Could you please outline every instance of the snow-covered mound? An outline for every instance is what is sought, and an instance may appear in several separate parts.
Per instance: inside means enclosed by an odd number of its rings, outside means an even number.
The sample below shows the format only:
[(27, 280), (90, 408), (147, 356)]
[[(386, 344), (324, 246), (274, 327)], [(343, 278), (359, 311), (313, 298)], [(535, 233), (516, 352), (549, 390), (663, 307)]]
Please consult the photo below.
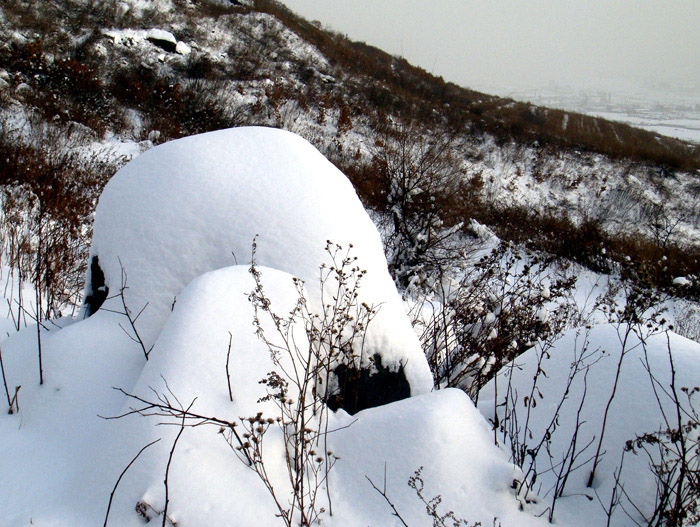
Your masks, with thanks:
[[(671, 357), (675, 371), (675, 388), (685, 411), (691, 412), (688, 399), (682, 389), (700, 386), (700, 344), (670, 332), (641, 338), (627, 325), (598, 325), (589, 330), (582, 329), (566, 332), (544, 356), (539, 346), (527, 351), (499, 373), (496, 386), (493, 380), (480, 392), (479, 408), (493, 423), (495, 387), (498, 395), (498, 417), (504, 431), (499, 431), (499, 440), (510, 448), (509, 431), (518, 430), (514, 435), (525, 449), (535, 449), (549, 429), (550, 441), (545, 441), (535, 457), (538, 475), (535, 490), (547, 500), (551, 500), (563, 460), (569, 463), (574, 452), (573, 470), (555, 509), (556, 521), (572, 525), (605, 525), (607, 520), (602, 505), (609, 507), (617, 472), (625, 491), (617, 490), (617, 498), (622, 501), (613, 512), (611, 525), (629, 525), (631, 521), (643, 523), (639, 511), (651, 517), (657, 487), (647, 457), (640, 448), (638, 453), (626, 452), (622, 463), (623, 451), (627, 442), (639, 436), (678, 427), (677, 416), (673, 401)], [(614, 388), (618, 364), (621, 364), (619, 380), (609, 411), (601, 450), (602, 456), (591, 487), (587, 485), (602, 428), (605, 410)], [(567, 391), (573, 364), (580, 364)], [(526, 456), (526, 467), (531, 463)], [(506, 396), (510, 402), (505, 406)]]
[[(181, 139), (153, 148), (126, 165), (108, 182), (97, 207), (91, 256), (97, 258), (111, 296), (124, 287), (125, 303), (135, 315), (145, 306), (136, 326), (147, 347), (153, 345), (184, 286), (204, 272), (250, 262), (253, 239), (257, 236), (257, 264), (289, 273), (305, 281), (314, 309), (320, 308), (319, 267), (324, 263), (331, 266), (326, 248), (328, 240), (348, 249), (360, 269), (367, 271), (360, 289), (360, 301), (380, 308), (367, 333), (367, 357), (378, 352), (384, 365), (394, 370), (403, 365), (413, 394), (422, 393), (433, 387), (429, 369), (388, 272), (379, 235), (346, 177), (309, 143), (295, 134), (271, 128), (249, 127), (219, 131)], [(94, 271), (88, 273), (87, 295), (102, 285)], [(107, 301), (109, 309), (123, 310), (119, 297)], [(333, 283), (329, 283), (325, 292), (332, 296)]]
[(143, 363), (138, 347), (121, 329), (122, 316), (105, 311), (60, 330), (52, 324), (46, 324), (51, 331), (42, 331), (44, 384), (39, 386), (36, 328), (30, 326), (2, 341), (2, 356), (7, 383), (14, 392), (14, 386), (21, 386), (18, 397), (20, 411), (9, 416), (5, 403), (0, 414), (0, 452), (13, 452), (0, 465), (0, 525), (10, 527), (33, 524), (64, 526), (96, 525), (106, 506), (103, 493), (110, 486), (106, 478), (113, 457), (104, 449), (111, 432), (117, 426), (98, 417), (118, 414), (126, 401), (112, 387), (130, 388), (138, 379)]

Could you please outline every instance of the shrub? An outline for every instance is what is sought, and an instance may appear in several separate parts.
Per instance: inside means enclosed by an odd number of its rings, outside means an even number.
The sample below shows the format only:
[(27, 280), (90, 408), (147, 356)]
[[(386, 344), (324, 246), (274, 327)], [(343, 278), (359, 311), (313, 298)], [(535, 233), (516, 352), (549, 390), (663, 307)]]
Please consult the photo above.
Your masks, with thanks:
[(25, 143), (7, 129), (0, 126), (0, 173), (2, 177), (2, 224), (0, 228), (0, 240), (3, 251), (24, 279), (29, 279), (43, 295), (44, 316), (38, 312), (37, 317), (58, 315), (66, 307), (76, 306), (79, 301), (90, 234), (91, 215), (98, 195), (116, 167), (96, 157), (82, 154), (67, 134), (49, 126), (33, 126), (30, 141)]
[(576, 280), (569, 272), (555, 272), (556, 262), (555, 258), (531, 252), (520, 254), (516, 248), (504, 243), (482, 256), (473, 265), (465, 267), (463, 278), (443, 295), (439, 304), (433, 308), (433, 315), (426, 325), (421, 338), (437, 387), (460, 387), (477, 402), (480, 388), (487, 382), (507, 363), (535, 345), (552, 341), (562, 330), (579, 321), (579, 314), (570, 295)]
[(449, 244), (463, 226), (450, 217), (450, 211), (454, 211), (453, 197), (458, 191), (461, 174), (452, 157), (453, 137), (442, 133), (429, 134), (410, 124), (383, 127), (375, 144), (370, 147), (372, 153), (371, 168), (378, 182), (378, 199), (382, 201), (381, 210), (386, 212), (389, 233), (385, 240), (385, 248), (390, 272), (400, 288), (429, 286), (428, 281), (440, 270), (444, 270), (458, 254)]

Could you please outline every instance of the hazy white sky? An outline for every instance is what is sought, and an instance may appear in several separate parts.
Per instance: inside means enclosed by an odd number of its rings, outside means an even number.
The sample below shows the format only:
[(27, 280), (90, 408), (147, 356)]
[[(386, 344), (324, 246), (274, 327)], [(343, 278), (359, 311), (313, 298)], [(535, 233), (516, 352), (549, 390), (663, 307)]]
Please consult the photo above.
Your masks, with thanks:
[(565, 84), (601, 80), (663, 81), (700, 83), (700, 0), (342, 0), (282, 0), (294, 11), (311, 20), (315, 19), (355, 40), (365, 41), (393, 54), (400, 55), (430, 71), (462, 85), (476, 87), (491, 83), (520, 85), (525, 84), (546, 85), (550, 80)]

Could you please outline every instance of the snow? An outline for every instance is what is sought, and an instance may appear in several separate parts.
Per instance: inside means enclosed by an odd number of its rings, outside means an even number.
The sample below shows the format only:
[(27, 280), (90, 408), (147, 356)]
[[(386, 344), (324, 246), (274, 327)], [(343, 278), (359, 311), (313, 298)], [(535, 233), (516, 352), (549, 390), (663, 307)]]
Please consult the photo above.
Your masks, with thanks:
[[(122, 264), (127, 273), (125, 298), (134, 311), (149, 303), (136, 323), (152, 349), (147, 362), (139, 345), (128, 337), (119, 299), (114, 298), (89, 319), (63, 320), (41, 332), (45, 383), (39, 387), (36, 327), (28, 327), (2, 341), (3, 361), (10, 389), (19, 385), (20, 414), (0, 416), (0, 452), (13, 452), (0, 467), (1, 525), (101, 525), (109, 496), (120, 473), (142, 447), (159, 439), (140, 456), (121, 481), (110, 512), (109, 526), (135, 527), (144, 523), (134, 509), (137, 503), (148, 503), (150, 516), (158, 525), (165, 498), (163, 476), (178, 427), (164, 416), (105, 418), (128, 412), (135, 404), (113, 386), (147, 399), (169, 393), (197, 413), (234, 420), (261, 412), (274, 416), (275, 408), (259, 381), (278, 368), (255, 331), (249, 294), (255, 285), (249, 270), (252, 239), (257, 235), (257, 260), (262, 282), (276, 314), (288, 314), (298, 298), (292, 276), (302, 277), (312, 306), (319, 306), (318, 265), (327, 260), (326, 239), (352, 247), (360, 266), (369, 271), (360, 290), (362, 300), (382, 306), (371, 325), (368, 345), (396, 364), (405, 360), (414, 397), (350, 416), (341, 410), (329, 416), (329, 447), (340, 458), (329, 475), (333, 516), (324, 515), (324, 526), (402, 525), (366, 477), (385, 491), (410, 526), (432, 526), (423, 504), (406, 482), (421, 466), (425, 499), (442, 496), (440, 510), (483, 525), (544, 526), (554, 478), (550, 471), (539, 475), (537, 502), (520, 504), (511, 485), (524, 476), (494, 442), (494, 435), (483, 415), (493, 419), (493, 382), (480, 393), (479, 411), (462, 391), (451, 389), (429, 392), (432, 380), (388, 272), (377, 232), (345, 177), (302, 138), (274, 129), (244, 128), (197, 136), (159, 146), (135, 157), (107, 186), (98, 208), (92, 254), (98, 255), (112, 293), (120, 289)], [(213, 425), (187, 428), (178, 443), (169, 474), (169, 517), (183, 525), (280, 526), (270, 495), (256, 475), (239, 461)], [(555, 511), (555, 524), (574, 527), (606, 523), (595, 493), (606, 503), (624, 442), (642, 433), (659, 430), (661, 419), (638, 340), (630, 334), (618, 392), (611, 407), (601, 461), (592, 490), (584, 486), (591, 462), (574, 473)], [(549, 352), (539, 385), (542, 395), (529, 424), (535, 438), (542, 435), (561, 392), (573, 355), (586, 337), (592, 355), (578, 443), (582, 446), (599, 433), (601, 414), (610, 392), (625, 326), (603, 325), (565, 333)], [(669, 383), (668, 348), (672, 348), (679, 387), (700, 385), (700, 345), (672, 333), (649, 337), (646, 348), (652, 371), (662, 385)], [(654, 489), (646, 458), (627, 455), (622, 475), (626, 489), (637, 505), (648, 510)], [(265, 457), (271, 480), (280, 496), (289, 495), (281, 431), (273, 426), (266, 434)], [(582, 393), (582, 377), (578, 377), (562, 410), (550, 450), (556, 455), (567, 448)], [(499, 381), (499, 401), (503, 398), (504, 374), (513, 371), (512, 385), (523, 398), (537, 368), (537, 347), (516, 359), (519, 369), (504, 370)], [(611, 278), (582, 272), (575, 295), (583, 311)], [(295, 342), (304, 347), (304, 329), (294, 326)], [(230, 402), (226, 367), (230, 342), (231, 394)], [(626, 525), (627, 518), (618, 509), (612, 525)], [(543, 284), (540, 294), (549, 298), (552, 292)], [(265, 331), (271, 333), (270, 320), (263, 317)], [(538, 315), (543, 321), (552, 314), (544, 309)], [(482, 238), (493, 241), (491, 232), (483, 231)]]
[[(45, 333), (43, 342), (46, 381), (43, 387), (37, 384), (35, 330), (31, 327), (3, 342), (3, 358), (12, 383), (23, 384), (20, 414), (0, 416), (0, 451), (14, 453), (0, 465), (0, 504), (4, 525), (98, 525), (103, 522), (109, 495), (120, 473), (141, 448), (153, 440), (161, 439), (144, 452), (125, 475), (116, 491), (108, 525), (135, 527), (144, 523), (133, 508), (140, 501), (162, 511), (164, 500), (164, 471), (178, 426), (159, 426), (168, 420), (158, 416), (106, 420), (97, 416), (115, 416), (135, 406), (111, 386), (151, 399), (169, 389), (187, 407), (194, 399), (193, 411), (234, 420), (261, 411), (270, 412), (271, 403), (257, 401), (265, 392), (258, 380), (275, 367), (251, 323), (252, 307), (246, 295), (254, 283), (245, 266), (234, 266), (202, 274), (183, 291), (152, 352), (150, 360), (144, 364), (137, 345), (122, 332), (123, 315), (103, 310), (66, 328)], [(466, 395), (453, 389), (418, 396), (349, 416), (341, 410), (330, 418), (329, 446), (339, 459), (331, 474), (332, 517), (325, 515), (325, 526), (400, 525), (364, 476), (383, 486), (385, 463), (387, 493), (412, 526), (432, 525), (415, 494), (405, 483), (422, 465), (427, 499), (441, 493), (445, 511), (489, 526), (496, 516), (506, 525), (543, 526), (546, 522), (519, 510), (509, 485), (516, 474), (503, 453), (492, 445), (487, 425)], [(280, 526), (271, 498), (257, 476), (239, 461), (213, 425), (185, 429), (174, 454), (169, 474), (169, 516), (181, 525)], [(272, 482), (284, 501), (288, 491), (280, 431), (272, 427), (265, 439), (265, 457)], [(296, 293), (289, 274), (261, 267), (263, 279), (272, 302), (283, 311), (295, 303)], [(225, 368), (230, 331), (234, 336), (230, 368), (233, 402), (229, 400)], [(158, 524), (162, 519), (150, 511)]]
[[(378, 487), (383, 488), (385, 469), (387, 493), (410, 525), (433, 526), (425, 514), (425, 507), (406, 483), (409, 477), (422, 466), (427, 500), (441, 494), (443, 501), (440, 512), (454, 511), (456, 515), (472, 523), (479, 521), (484, 525), (492, 525), (495, 517), (504, 525), (534, 526), (546, 525), (546, 521), (519, 511), (510, 486), (516, 473), (502, 452), (494, 446), (488, 428), (471, 401), (462, 391), (447, 389), (361, 412), (349, 429), (340, 431), (333, 440), (335, 450), (342, 453), (342, 460), (333, 473), (337, 504), (337, 524), (350, 527), (361, 525), (401, 525), (399, 521), (391, 517), (389, 507), (371, 487), (365, 476), (369, 477)], [(350, 420), (338, 415), (341, 424)]]
[[(119, 411), (123, 403), (110, 386), (132, 386), (138, 375), (140, 360), (133, 343), (120, 328), (118, 315), (106, 312), (61, 330), (43, 331), (42, 341), (45, 383), (39, 386), (36, 341), (36, 327), (31, 326), (2, 341), (3, 362), (10, 390), (19, 385), (19, 414), (9, 415), (4, 411), (0, 415), (0, 450), (14, 454), (0, 465), (2, 476), (0, 500), (4, 526), (27, 525), (32, 518), (36, 525), (96, 525), (96, 515), (103, 505), (97, 502), (97, 493), (104, 491), (105, 484), (93, 486), (92, 481), (97, 475), (94, 467), (108, 464), (108, 459), (96, 465), (93, 460), (105, 455), (104, 421), (96, 414), (110, 415)], [(92, 520), (85, 520), (85, 514), (92, 515)]]
[(146, 38), (161, 41), (168, 42), (174, 45), (177, 45), (177, 40), (173, 34), (167, 31), (160, 29), (154, 28), (146, 31)]
[[(564, 334), (546, 354), (534, 393), (537, 403), (531, 410), (528, 428), (532, 436), (525, 429), (526, 404), (525, 397), (532, 395), (532, 387), (542, 350), (539, 346), (526, 352), (499, 373), (497, 381), (498, 399), (494, 399), (495, 381), (490, 382), (480, 393), (479, 408), (489, 420), (493, 420), (495, 403), (502, 404), (510, 382), (512, 393), (517, 394), (517, 409), (521, 440), (533, 447), (545, 433), (563, 396), (572, 363), (582, 354), (587, 355), (583, 362), (590, 367), (585, 383), (583, 370), (575, 377), (570, 391), (560, 410), (549, 448), (555, 462), (561, 459), (569, 446), (574, 431), (578, 430), (578, 449), (582, 450), (592, 439), (600, 437), (604, 410), (611, 393), (623, 343), (627, 337), (618, 388), (610, 408), (602, 449), (604, 455), (598, 467), (592, 489), (586, 487), (592, 464), (590, 459), (595, 452), (597, 441), (580, 455), (579, 462), (589, 461), (571, 475), (565, 495), (557, 504), (555, 515), (556, 522), (574, 526), (605, 525), (606, 519), (598, 498), (607, 506), (610, 501), (614, 480), (614, 471), (618, 469), (625, 442), (645, 433), (653, 433), (666, 428), (645, 363), (648, 358), (650, 370), (658, 381), (657, 388), (666, 415), (673, 416), (671, 400), (662, 390), (670, 391), (671, 377), (669, 354), (671, 350), (676, 373), (676, 387), (682, 397), (681, 388), (700, 386), (700, 344), (670, 332), (657, 334), (641, 339), (625, 325), (617, 326), (608, 324), (573, 330)], [(627, 494), (636, 506), (647, 513), (651, 511), (655, 491), (654, 478), (645, 456), (628, 453), (625, 457), (621, 480)], [(552, 496), (557, 476), (550, 469), (552, 463), (543, 448), (537, 457), (540, 473), (535, 490), (548, 501)], [(630, 520), (619, 507), (613, 516), (612, 525), (628, 525)], [(583, 403), (578, 428), (576, 424), (577, 412), (583, 398)], [(508, 447), (509, 441), (499, 432), (500, 440)], [(498, 410), (500, 419), (505, 418), (502, 405)], [(630, 501), (622, 504), (631, 513)], [(516, 423), (512, 420), (503, 422), (508, 426)]]
[[(319, 266), (332, 264), (326, 251), (327, 240), (342, 246), (345, 253), (352, 244), (351, 255), (359, 268), (368, 271), (359, 288), (360, 301), (379, 308), (367, 334), (367, 357), (379, 352), (385, 365), (395, 369), (403, 364), (414, 395), (433, 388), (428, 366), (386, 266), (380, 237), (346, 177), (305, 140), (289, 132), (269, 128), (247, 127), (207, 133), (163, 144), (144, 153), (122, 168), (107, 184), (96, 210), (91, 256), (97, 256), (112, 296), (125, 285), (125, 303), (134, 314), (146, 307), (136, 323), (147, 348), (155, 342), (183, 288), (192, 280), (207, 271), (250, 262), (253, 239), (257, 239), (257, 264), (293, 274), (306, 283), (310, 301), (320, 311)], [(108, 309), (123, 310), (120, 298), (113, 298), (105, 303)], [(333, 283), (326, 283), (326, 295), (332, 295)], [(126, 276), (122, 284), (122, 268)]]

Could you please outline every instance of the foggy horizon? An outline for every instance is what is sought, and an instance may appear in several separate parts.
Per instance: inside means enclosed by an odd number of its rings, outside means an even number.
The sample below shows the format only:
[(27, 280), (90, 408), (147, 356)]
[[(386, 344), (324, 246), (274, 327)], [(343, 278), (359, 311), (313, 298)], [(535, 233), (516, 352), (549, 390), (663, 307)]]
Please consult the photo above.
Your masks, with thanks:
[(665, 2), (654, 0), (639, 2), (630, 1), (573, 0), (568, 2), (553, 0), (477, 2), (473, 0), (441, 0), (429, 4), (418, 0), (332, 0), (282, 0), (289, 8), (308, 19), (320, 21), (324, 26), (345, 34), (351, 39), (366, 42), (465, 87), (511, 86), (515, 89), (551, 85), (608, 88), (621, 84), (661, 88), (665, 84), (681, 84), (700, 87), (700, 5), (696, 0)]

